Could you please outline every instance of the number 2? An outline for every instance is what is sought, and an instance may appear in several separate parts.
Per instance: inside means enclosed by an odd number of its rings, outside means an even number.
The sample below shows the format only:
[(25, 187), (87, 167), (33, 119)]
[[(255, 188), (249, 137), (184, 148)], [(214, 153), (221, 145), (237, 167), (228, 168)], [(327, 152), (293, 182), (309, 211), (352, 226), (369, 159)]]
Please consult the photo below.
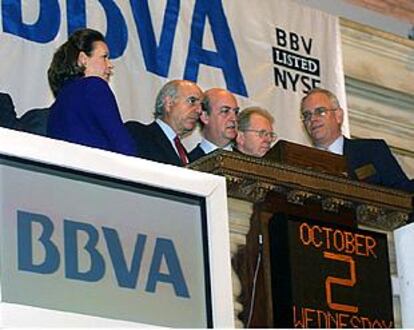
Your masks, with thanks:
[(350, 269), (350, 279), (328, 276), (325, 281), (326, 299), (328, 305), (331, 309), (336, 310), (353, 313), (358, 313), (358, 306), (354, 306), (345, 304), (336, 303), (332, 301), (332, 285), (336, 284), (350, 287), (354, 286), (356, 282), (356, 278), (355, 263), (352, 257), (345, 255), (328, 252), (323, 252), (324, 258), (345, 262), (349, 263)]

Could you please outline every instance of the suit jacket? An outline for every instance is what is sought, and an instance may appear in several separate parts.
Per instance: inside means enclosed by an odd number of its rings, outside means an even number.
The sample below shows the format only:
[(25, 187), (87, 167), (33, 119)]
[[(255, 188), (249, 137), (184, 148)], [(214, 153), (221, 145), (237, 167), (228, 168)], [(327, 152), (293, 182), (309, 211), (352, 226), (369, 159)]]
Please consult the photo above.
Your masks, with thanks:
[(128, 121), (125, 125), (135, 141), (138, 152), (138, 157), (159, 162), (178, 166), (182, 166), (179, 156), (173, 147), (170, 141), (161, 128), (155, 121), (147, 125), (136, 121)]
[(18, 119), (17, 117), (11, 97), (8, 94), (0, 93), (0, 126), (21, 131), (42, 135), (46, 136), (47, 130), (47, 123), (49, 112), (49, 108), (41, 109), (33, 109), (28, 111), (22, 116)]
[(351, 139), (344, 138), (344, 156), (346, 157), (348, 172), (350, 178), (370, 183), (414, 193), (414, 181), (409, 179), (403, 171), (384, 140), (370, 139)]
[(50, 109), (48, 108), (40, 108), (38, 109), (32, 109), (24, 113), (18, 120), (18, 130), (35, 134), (45, 136), (47, 136), (47, 126)]
[(206, 154), (202, 148), (201, 149), (200, 144), (198, 144), (189, 154), (189, 161), (192, 162), (193, 162), (202, 157), (206, 155)]
[(50, 137), (84, 145), (129, 155), (136, 155), (135, 145), (133, 140), (124, 126), (120, 114), (114, 95), (106, 81), (98, 77), (85, 77), (67, 81), (60, 90), (55, 101), (50, 110), (48, 121), (47, 133)]
[(0, 126), (3, 127), (12, 129), (16, 129), (18, 124), (17, 114), (16, 114), (13, 102), (9, 94), (4, 93), (0, 93)]

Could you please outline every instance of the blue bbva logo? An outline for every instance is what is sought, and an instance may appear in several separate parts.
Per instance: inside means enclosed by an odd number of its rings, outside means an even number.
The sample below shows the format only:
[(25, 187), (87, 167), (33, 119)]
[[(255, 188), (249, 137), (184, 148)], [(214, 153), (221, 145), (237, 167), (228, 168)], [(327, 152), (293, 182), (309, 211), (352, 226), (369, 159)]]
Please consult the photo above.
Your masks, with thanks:
[[(196, 0), (191, 23), (188, 27), (190, 31), (190, 37), (186, 62), (182, 79), (197, 81), (200, 64), (217, 68), (222, 71), (228, 89), (234, 93), (248, 97), (247, 91), (238, 61), (237, 53), (221, 0)], [(177, 25), (180, 11), (180, 0), (167, 0), (164, 14), (164, 18), (158, 44), (156, 39), (149, 7), (148, 0), (130, 0), (129, 2), (141, 48), (144, 62), (147, 71), (163, 77), (168, 77)], [(22, 0), (2, 0), (2, 13), (3, 31), (34, 42), (45, 43), (54, 40), (58, 33), (61, 23), (61, 8), (58, 0), (38, 0), (39, 6), (39, 13), (37, 21), (32, 24), (23, 22)], [(123, 15), (115, 0), (96, 0), (101, 6), (105, 14), (107, 26), (106, 37), (113, 59), (122, 56), (127, 46), (129, 30)], [(69, 34), (76, 30), (87, 26), (86, 0), (66, 0), (67, 29)], [(203, 49), (202, 45), (207, 19), (210, 24), (216, 51)]]
[[(64, 251), (59, 251), (58, 246), (53, 242), (52, 235), (55, 229), (52, 221), (46, 215), (17, 210), (17, 219), (18, 270), (42, 274), (51, 274), (56, 272), (61, 265), (62, 254), (64, 261), (64, 274), (67, 279), (90, 282), (97, 282), (104, 277), (108, 267), (105, 263), (102, 253), (97, 247), (100, 233), (96, 227), (90, 224), (66, 219), (63, 222), (63, 231)], [(158, 282), (169, 283), (172, 287), (177, 297), (190, 298), (188, 288), (183, 274), (178, 255), (172, 240), (164, 238), (156, 238), (150, 266), (144, 291), (154, 293)], [(141, 263), (147, 240), (147, 235), (137, 234), (133, 255), (129, 267), (127, 263), (119, 236), (115, 229), (102, 226), (101, 228), (106, 247), (118, 285), (123, 288), (136, 289), (138, 278), (140, 274)], [(80, 271), (78, 256), (80, 252), (89, 256), (90, 262), (89, 269)], [(35, 244), (44, 250), (44, 260), (37, 263), (33, 260), (33, 248)], [(78, 250), (78, 237), (81, 233), (87, 240), (82, 252)], [(34, 226), (41, 228), (41, 233), (37, 240), (33, 240), (32, 230)], [(168, 270), (168, 274), (160, 271), (163, 260)]]

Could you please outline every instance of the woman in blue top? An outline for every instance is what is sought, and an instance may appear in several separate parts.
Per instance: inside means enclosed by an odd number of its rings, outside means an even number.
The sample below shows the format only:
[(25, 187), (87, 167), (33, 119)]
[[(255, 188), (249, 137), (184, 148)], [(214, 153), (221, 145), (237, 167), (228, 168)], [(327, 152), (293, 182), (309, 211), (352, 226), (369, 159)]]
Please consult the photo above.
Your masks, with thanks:
[(72, 34), (66, 42), (55, 53), (48, 71), (49, 84), (56, 99), (52, 106), (48, 122), (48, 136), (58, 139), (129, 155), (136, 155), (136, 149), (133, 141), (123, 124), (115, 97), (108, 84), (112, 72), (113, 66), (109, 58), (109, 51), (104, 38), (100, 32), (90, 29), (82, 29)]

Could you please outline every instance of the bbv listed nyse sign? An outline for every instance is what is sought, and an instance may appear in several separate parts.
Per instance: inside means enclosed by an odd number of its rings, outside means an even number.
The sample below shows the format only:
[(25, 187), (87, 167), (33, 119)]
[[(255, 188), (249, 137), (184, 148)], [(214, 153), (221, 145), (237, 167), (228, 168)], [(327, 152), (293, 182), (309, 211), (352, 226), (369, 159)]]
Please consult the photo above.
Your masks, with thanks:
[(320, 75), (320, 62), (318, 58), (312, 57), (313, 45), (313, 39), (298, 34), (294, 32), (288, 32), (277, 26), (275, 30), (277, 47), (272, 47), (273, 62), (275, 66), (274, 71), (275, 86), (295, 92), (299, 91), (305, 93), (321, 84)]
[(389, 328), (394, 327), (391, 288), (386, 235), (363, 230), (346, 228), (278, 214), (271, 223), (272, 265), (273, 290), (275, 310), (274, 314), (276, 326), (302, 328)]

